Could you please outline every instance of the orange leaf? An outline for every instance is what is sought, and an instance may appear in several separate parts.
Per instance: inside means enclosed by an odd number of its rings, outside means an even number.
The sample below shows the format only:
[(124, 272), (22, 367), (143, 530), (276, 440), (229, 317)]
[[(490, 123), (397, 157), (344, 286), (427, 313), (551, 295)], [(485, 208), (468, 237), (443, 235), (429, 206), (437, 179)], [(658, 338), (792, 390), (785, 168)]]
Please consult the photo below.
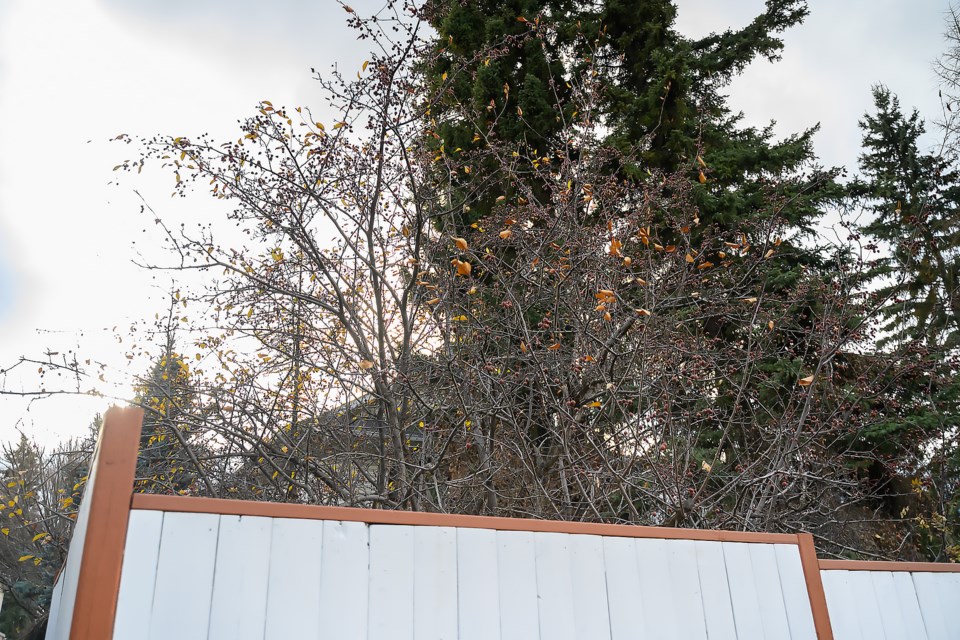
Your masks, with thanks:
[(457, 248), (462, 251), (467, 251), (469, 247), (468, 242), (464, 238), (458, 237), (454, 237), (453, 240)]
[(810, 386), (814, 380), (814, 375), (809, 376), (804, 378), (799, 379), (797, 383), (800, 386)]
[(457, 271), (457, 275), (462, 276), (468, 276), (472, 271), (472, 265), (468, 262), (456, 259), (451, 262), (455, 265)]
[(367, 370), (371, 369), (374, 365), (374, 362), (367, 360), (364, 359), (359, 362), (359, 367), (363, 370)]

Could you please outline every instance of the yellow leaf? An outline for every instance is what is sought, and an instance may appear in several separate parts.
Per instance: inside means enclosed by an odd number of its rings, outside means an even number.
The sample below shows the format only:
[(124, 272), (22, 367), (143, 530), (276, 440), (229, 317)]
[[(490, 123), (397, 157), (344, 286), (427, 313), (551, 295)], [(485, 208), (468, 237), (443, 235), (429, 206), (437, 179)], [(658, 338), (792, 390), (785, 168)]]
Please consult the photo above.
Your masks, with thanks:
[(362, 370), (368, 370), (370, 369), (374, 366), (374, 362), (365, 359), (360, 361), (359, 366)]
[(465, 322), (468, 321), (468, 317), (465, 315), (460, 315), (452, 318), (453, 321), (461, 322)]
[(752, 304), (757, 302), (759, 300), (755, 297), (750, 297), (742, 299), (742, 303), (743, 302), (747, 304)]
[(769, 330), (773, 330), (775, 326), (774, 321), (770, 320), (767, 325)]
[(445, 72), (444, 72), (441, 77), (442, 82), (443, 81), (446, 81), (448, 74)]
[(4, 536), (8, 536), (10, 531), (10, 529), (5, 527), (1, 529), (0, 530), (0, 534), (1, 532)]
[(698, 176), (699, 182), (704, 185), (707, 181), (707, 179), (705, 175), (702, 170), (699, 173), (699, 178)]
[(362, 71), (365, 71), (369, 63), (370, 62), (365, 60), (362, 64)]
[(458, 237), (452, 237), (453, 240), (457, 248), (462, 251), (467, 251), (469, 247), (468, 242), (464, 238)]
[(43, 532), (36, 535), (32, 538), (32, 542), (36, 542), (42, 538), (46, 538), (49, 534), (47, 532)]
[(710, 473), (712, 470), (712, 466), (704, 460), (701, 466), (703, 471), (707, 472), (705, 473)]
[(333, 128), (336, 129), (338, 129), (344, 127), (346, 123), (344, 122), (339, 122), (335, 123)]
[(814, 375), (809, 376), (804, 378), (799, 379), (797, 384), (800, 386), (810, 386), (814, 380)]
[(597, 408), (602, 406), (602, 403), (599, 401), (593, 401), (591, 402), (586, 404), (583, 406), (590, 408)]
[(25, 555), (20, 557), (19, 556), (18, 562), (23, 562), (34, 558), (36, 556), (32, 555)]
[(697, 162), (701, 167), (706, 168), (707, 165), (703, 159), (700, 155), (697, 155), (697, 159), (696, 157)]
[(775, 251), (771, 247), (765, 254), (763, 258), (768, 259), (774, 255)]

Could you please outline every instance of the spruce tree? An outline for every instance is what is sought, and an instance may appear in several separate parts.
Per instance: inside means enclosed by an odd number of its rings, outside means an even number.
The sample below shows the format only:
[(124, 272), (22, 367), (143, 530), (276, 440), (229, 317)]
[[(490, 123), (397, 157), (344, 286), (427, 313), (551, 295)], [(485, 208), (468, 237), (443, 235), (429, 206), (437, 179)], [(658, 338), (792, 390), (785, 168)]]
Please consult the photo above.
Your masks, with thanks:
[[(881, 306), (882, 322), (878, 328), (877, 359), (889, 369), (887, 389), (870, 407), (878, 416), (860, 444), (882, 456), (868, 469), (872, 477), (889, 495), (897, 474), (926, 481), (912, 489), (920, 509), (937, 528), (919, 527), (916, 546), (931, 559), (943, 560), (946, 549), (960, 531), (958, 519), (960, 453), (955, 436), (960, 425), (960, 385), (956, 378), (960, 325), (960, 301), (957, 278), (960, 273), (960, 177), (950, 145), (924, 151), (925, 122), (916, 110), (905, 114), (897, 97), (881, 85), (873, 89), (874, 111), (862, 118), (863, 152), (860, 157), (860, 174), (849, 189), (870, 217), (861, 230), (881, 257), (872, 263), (873, 296)], [(904, 517), (897, 507), (891, 517)]]
[[(512, 142), (524, 153), (549, 156), (559, 148), (575, 154), (577, 150), (556, 137), (565, 123), (592, 116), (604, 128), (603, 144), (640, 158), (640, 162), (610, 169), (642, 182), (653, 174), (686, 173), (692, 188), (694, 207), (683, 220), (669, 226), (664, 216), (652, 221), (663, 226), (664, 239), (678, 240), (679, 228), (691, 226), (694, 240), (714, 224), (721, 231), (741, 231), (742, 222), (773, 216), (782, 219), (786, 233), (808, 235), (822, 210), (842, 195), (829, 174), (813, 168), (812, 128), (777, 141), (771, 129), (742, 126), (742, 117), (729, 109), (722, 91), (755, 58), (777, 59), (782, 48), (781, 31), (800, 23), (808, 12), (804, 0), (769, 0), (765, 11), (745, 27), (693, 40), (675, 30), (676, 6), (671, 0), (604, 0), (582, 3), (559, 0), (513, 0), (509, 2), (437, 0), (427, 13), (437, 31), (436, 54), (424, 71), (431, 86), (443, 96), (433, 109), (435, 145), (446, 152), (481, 148), (492, 142)], [(465, 213), (453, 221), (452, 235), (470, 236), (470, 225), (491, 212), (498, 197), (514, 195), (517, 186), (498, 180), (496, 167), (486, 166), (458, 178)], [(799, 265), (817, 262), (817, 252), (786, 237), (778, 277), (784, 286), (797, 282)], [(603, 88), (596, 115), (577, 114), (573, 100), (576, 79), (588, 69)], [(772, 195), (783, 205), (770, 207)]]
[(878, 86), (873, 90), (875, 113), (866, 115), (862, 121), (864, 151), (860, 158), (861, 177), (852, 184), (851, 193), (863, 202), (872, 219), (863, 229), (864, 234), (873, 239), (877, 248), (889, 251), (876, 265), (874, 274), (879, 284), (877, 295), (891, 298), (885, 309), (887, 320), (881, 345), (894, 341), (919, 340), (933, 347), (943, 345), (953, 349), (960, 341), (960, 297), (957, 290), (960, 271), (960, 210), (960, 175), (951, 159), (943, 154), (923, 152), (919, 146), (926, 126), (919, 113), (904, 114), (897, 98), (886, 87)]

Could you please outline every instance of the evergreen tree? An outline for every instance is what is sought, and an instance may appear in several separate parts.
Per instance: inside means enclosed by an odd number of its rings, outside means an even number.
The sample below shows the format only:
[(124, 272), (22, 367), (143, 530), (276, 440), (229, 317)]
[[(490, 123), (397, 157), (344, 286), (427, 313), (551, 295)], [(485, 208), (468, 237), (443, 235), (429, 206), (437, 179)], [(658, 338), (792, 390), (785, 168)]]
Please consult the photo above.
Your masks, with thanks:
[[(743, 222), (769, 216), (782, 219), (785, 234), (807, 234), (824, 208), (842, 195), (829, 173), (813, 170), (812, 129), (775, 141), (771, 128), (743, 127), (740, 114), (731, 113), (722, 90), (755, 58), (777, 59), (783, 44), (778, 34), (803, 20), (808, 11), (803, 0), (768, 0), (766, 11), (742, 29), (693, 40), (675, 30), (676, 7), (671, 0), (601, 0), (581, 4), (564, 0), (456, 1), (438, 0), (427, 13), (437, 31), (436, 54), (425, 69), (427, 80), (442, 98), (432, 109), (434, 144), (447, 153), (506, 142), (515, 144), (520, 154), (541, 158), (581, 152), (557, 136), (568, 122), (602, 125), (604, 142), (641, 162), (610, 168), (633, 180), (647, 180), (654, 174), (686, 173), (692, 193), (692, 207), (678, 221), (661, 212), (651, 212), (666, 241), (680, 243), (687, 228), (695, 241), (713, 225), (721, 231), (741, 232)], [(515, 199), (517, 182), (503, 179), (495, 165), (488, 164), (456, 179), (461, 188), (454, 200), (463, 201), (465, 213), (453, 220), (452, 235), (470, 237), (472, 224), (491, 213), (498, 198)], [(818, 252), (785, 236), (777, 279), (781, 287), (796, 283), (801, 265), (818, 262)], [(593, 113), (578, 113), (575, 97), (589, 78), (603, 87)], [(546, 195), (533, 178), (528, 186), (535, 196)], [(773, 239), (749, 238), (753, 247)], [(774, 195), (780, 206), (769, 206)]]
[(956, 434), (960, 424), (960, 384), (956, 379), (960, 340), (960, 302), (957, 277), (960, 272), (960, 173), (948, 146), (937, 152), (925, 152), (921, 147), (926, 125), (917, 110), (905, 115), (896, 96), (883, 85), (873, 89), (874, 111), (861, 120), (864, 150), (860, 158), (861, 175), (852, 183), (850, 191), (872, 217), (861, 229), (871, 242), (869, 248), (883, 253), (872, 265), (873, 294), (883, 305), (877, 345), (883, 361), (891, 362), (888, 387), (871, 409), (879, 416), (858, 445), (881, 455), (870, 467), (869, 474), (889, 494), (897, 476), (913, 479), (918, 524), (917, 546), (931, 559), (943, 560), (960, 532), (958, 474), (960, 455)]
[(880, 285), (877, 294), (892, 299), (885, 309), (888, 321), (882, 329), (887, 333), (880, 345), (894, 341), (919, 340), (932, 347), (954, 348), (959, 342), (960, 298), (957, 279), (960, 274), (960, 176), (952, 159), (941, 154), (922, 152), (919, 145), (926, 126), (917, 111), (905, 116), (896, 97), (883, 86), (874, 87), (875, 113), (866, 115), (862, 121), (864, 153), (859, 157), (862, 175), (852, 186), (852, 194), (862, 200), (873, 218), (863, 229), (864, 234), (874, 240), (877, 248), (889, 249), (888, 254), (877, 263), (874, 274)]

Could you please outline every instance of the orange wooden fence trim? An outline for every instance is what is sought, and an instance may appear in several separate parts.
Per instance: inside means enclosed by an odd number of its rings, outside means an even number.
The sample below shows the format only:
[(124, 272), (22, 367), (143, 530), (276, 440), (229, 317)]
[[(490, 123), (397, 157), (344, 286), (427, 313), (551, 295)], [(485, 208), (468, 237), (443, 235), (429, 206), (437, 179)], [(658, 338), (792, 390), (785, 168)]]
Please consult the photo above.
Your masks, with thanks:
[(89, 495), (84, 495), (84, 500), (90, 501), (84, 548), (76, 551), (82, 553), (70, 633), (70, 640), (104, 640), (112, 637), (129, 514), (130, 498), (132, 494), (143, 414), (142, 409), (113, 407), (105, 414), (94, 460), (95, 469), (94, 482)]
[(844, 560), (819, 560), (820, 570), (876, 571), (907, 572), (960, 572), (960, 563), (905, 562), (895, 561), (866, 561)]
[(800, 556), (814, 620), (815, 629), (819, 640), (833, 640), (832, 628), (820, 571), (819, 563), (812, 534), (807, 533), (801, 533), (796, 535), (799, 545)]
[(247, 516), (346, 521), (380, 524), (476, 528), (511, 531), (552, 532), (574, 534), (589, 534), (621, 537), (698, 540), (737, 542), (798, 544), (794, 534), (782, 534), (652, 527), (631, 525), (446, 514), (280, 503), (144, 494), (135, 494), (132, 500), (132, 509), (172, 512), (205, 513)]

